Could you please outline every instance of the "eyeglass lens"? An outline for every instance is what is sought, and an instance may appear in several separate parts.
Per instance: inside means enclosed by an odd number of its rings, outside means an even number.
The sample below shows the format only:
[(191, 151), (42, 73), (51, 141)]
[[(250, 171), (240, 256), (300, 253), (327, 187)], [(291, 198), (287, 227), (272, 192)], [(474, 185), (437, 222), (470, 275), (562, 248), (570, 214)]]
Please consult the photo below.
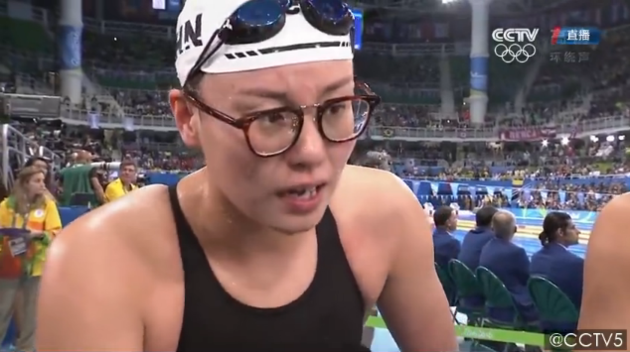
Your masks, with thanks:
[[(250, 125), (248, 131), (248, 139), (253, 150), (262, 155), (268, 155), (284, 151), (291, 146), (302, 127), (299, 117), (294, 111), (288, 111), (266, 113), (257, 117)], [(320, 106), (317, 113), (321, 115), (321, 128), (325, 138), (333, 142), (340, 142), (352, 139), (362, 132), (369, 116), (370, 104), (361, 98), (357, 97)]]

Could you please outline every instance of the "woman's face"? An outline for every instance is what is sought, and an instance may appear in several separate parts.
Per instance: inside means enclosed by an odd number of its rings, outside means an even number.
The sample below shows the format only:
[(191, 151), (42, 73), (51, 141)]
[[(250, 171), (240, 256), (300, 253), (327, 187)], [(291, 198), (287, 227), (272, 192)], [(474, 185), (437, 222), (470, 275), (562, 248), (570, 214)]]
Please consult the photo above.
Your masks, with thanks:
[[(305, 119), (299, 138), (294, 146), (284, 154), (269, 158), (262, 158), (251, 152), (243, 132), (206, 114), (200, 114), (194, 109), (194, 115), (186, 104), (173, 103), (181, 99), (179, 91), (172, 91), (171, 98), (174, 114), (185, 142), (189, 145), (199, 147), (203, 150), (207, 167), (214, 171), (210, 181), (237, 210), (254, 221), (285, 233), (298, 233), (314, 227), (321, 219), (354, 146), (355, 142), (341, 143), (329, 143), (321, 136), (315, 119), (316, 109), (311, 108), (305, 109)], [(329, 99), (355, 94), (352, 61), (331, 61), (286, 66), (261, 70), (226, 74), (207, 75), (200, 87), (200, 95), (206, 103), (234, 117), (246, 116), (252, 112), (288, 106), (294, 107), (319, 103)], [(294, 210), (286, 189), (302, 185), (323, 185), (316, 188), (318, 193), (316, 206), (307, 211)], [(336, 121), (348, 121), (351, 125), (355, 123), (352, 109), (345, 109)], [(268, 140), (271, 144), (275, 140), (269, 136)]]
[(44, 194), (45, 190), (46, 190), (44, 180), (44, 175), (41, 171), (31, 176), (27, 184), (27, 191), (30, 197)]
[(570, 219), (568, 226), (562, 233), (563, 239), (565, 244), (567, 245), (571, 245), (578, 244), (579, 242), (581, 232), (580, 231)]

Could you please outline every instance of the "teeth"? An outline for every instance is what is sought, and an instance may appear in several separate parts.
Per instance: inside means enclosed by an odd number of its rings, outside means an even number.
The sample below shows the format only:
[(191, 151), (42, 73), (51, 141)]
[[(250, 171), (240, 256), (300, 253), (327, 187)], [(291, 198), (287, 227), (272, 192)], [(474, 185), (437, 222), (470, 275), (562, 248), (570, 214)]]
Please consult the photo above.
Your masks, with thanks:
[(312, 188), (293, 190), (289, 191), (289, 192), (292, 196), (296, 196), (297, 198), (306, 199), (313, 197), (316, 193), (317, 191), (316, 187), (312, 187)]

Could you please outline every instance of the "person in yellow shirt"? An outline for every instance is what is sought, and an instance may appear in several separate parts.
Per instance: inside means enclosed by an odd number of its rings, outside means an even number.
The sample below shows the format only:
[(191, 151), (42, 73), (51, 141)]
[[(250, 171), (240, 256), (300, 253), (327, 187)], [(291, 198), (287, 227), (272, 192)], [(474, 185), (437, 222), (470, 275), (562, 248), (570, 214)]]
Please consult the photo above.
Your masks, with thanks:
[(105, 192), (105, 196), (106, 202), (111, 202), (138, 188), (135, 184), (137, 175), (137, 169), (135, 165), (132, 161), (128, 161), (121, 162), (119, 173), (119, 177), (107, 185)]
[(55, 201), (47, 196), (47, 191), (44, 181), (45, 175), (42, 170), (34, 166), (25, 168), (20, 172), (12, 193), (9, 197), (0, 203), (0, 336), (5, 336), (10, 323), (16, 298), (20, 291), (22, 298), (18, 301), (20, 314), (18, 330), (19, 334), (16, 346), (18, 351), (35, 351), (35, 342), (36, 314), (35, 310), (40, 280), (44, 263), (46, 259), (46, 252), (56, 234), (62, 227), (60, 216)]

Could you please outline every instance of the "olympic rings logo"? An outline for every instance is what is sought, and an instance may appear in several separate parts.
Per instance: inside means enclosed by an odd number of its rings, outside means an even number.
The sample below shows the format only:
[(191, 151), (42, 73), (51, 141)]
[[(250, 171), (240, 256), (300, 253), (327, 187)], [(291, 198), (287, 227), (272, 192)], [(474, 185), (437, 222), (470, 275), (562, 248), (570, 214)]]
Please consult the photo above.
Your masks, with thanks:
[(522, 46), (518, 44), (510, 44), (509, 46), (505, 44), (499, 44), (495, 46), (494, 51), (495, 55), (500, 58), (506, 63), (518, 62), (519, 63), (526, 63), (529, 59), (535, 55), (537, 51), (535, 45), (528, 43)]

